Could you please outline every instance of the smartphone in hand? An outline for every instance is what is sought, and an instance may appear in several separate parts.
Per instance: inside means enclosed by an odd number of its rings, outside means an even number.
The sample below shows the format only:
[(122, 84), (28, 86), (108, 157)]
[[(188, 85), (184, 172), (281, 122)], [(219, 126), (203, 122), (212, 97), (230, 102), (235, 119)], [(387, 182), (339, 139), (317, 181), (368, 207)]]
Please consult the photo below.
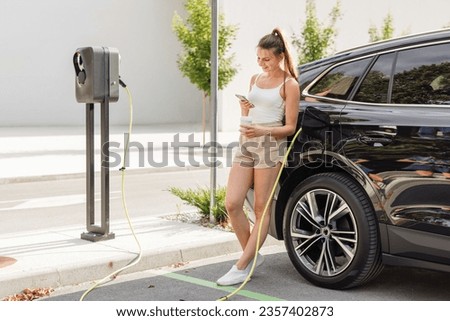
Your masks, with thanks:
[(251, 103), (248, 99), (248, 98), (243, 95), (237, 94), (234, 95), (241, 101), (247, 102), (251, 104), (252, 107), (254, 107), (253, 103)]
[(244, 101), (249, 101), (244, 95), (236, 94), (235, 95), (239, 100)]

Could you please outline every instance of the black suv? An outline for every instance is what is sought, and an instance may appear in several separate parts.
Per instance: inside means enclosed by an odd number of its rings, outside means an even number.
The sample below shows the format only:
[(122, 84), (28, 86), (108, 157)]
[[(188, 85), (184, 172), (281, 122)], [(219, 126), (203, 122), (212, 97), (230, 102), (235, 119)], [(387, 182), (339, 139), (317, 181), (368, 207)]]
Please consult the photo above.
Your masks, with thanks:
[[(450, 29), (399, 38), (355, 48), (315, 62), (300, 66), (300, 86), (302, 90), (298, 127), (303, 131), (295, 143), (281, 177), (272, 208), (270, 234), (279, 240), (284, 239), (287, 251), (294, 266), (304, 278), (319, 286), (336, 289), (355, 287), (369, 281), (378, 275), (384, 264), (417, 267), (450, 272)], [(253, 190), (247, 196), (248, 205), (253, 203)]]

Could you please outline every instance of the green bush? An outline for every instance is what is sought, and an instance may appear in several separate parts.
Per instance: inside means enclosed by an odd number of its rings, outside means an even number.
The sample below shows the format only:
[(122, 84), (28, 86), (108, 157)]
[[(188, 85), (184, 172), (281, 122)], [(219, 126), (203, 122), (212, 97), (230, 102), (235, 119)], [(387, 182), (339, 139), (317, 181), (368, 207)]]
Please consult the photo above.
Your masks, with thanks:
[[(191, 189), (193, 188), (183, 189), (175, 187), (171, 187), (169, 190), (172, 194), (178, 197), (182, 200), (187, 204), (198, 208), (199, 212), (204, 219), (209, 219), (210, 211), (210, 188), (203, 188)], [(225, 205), (226, 187), (218, 187), (216, 190), (216, 202), (215, 206), (212, 210), (212, 213), (216, 222), (220, 224), (228, 222), (228, 217), (226, 212)]]
[(338, 30), (335, 27), (337, 21), (341, 16), (341, 5), (339, 0), (336, 0), (336, 3), (329, 14), (330, 22), (326, 27), (321, 20), (317, 16), (315, 0), (306, 0), (306, 18), (301, 30), (300, 36), (294, 34), (292, 43), (297, 50), (300, 65), (305, 63), (314, 61), (327, 56), (332, 48)]

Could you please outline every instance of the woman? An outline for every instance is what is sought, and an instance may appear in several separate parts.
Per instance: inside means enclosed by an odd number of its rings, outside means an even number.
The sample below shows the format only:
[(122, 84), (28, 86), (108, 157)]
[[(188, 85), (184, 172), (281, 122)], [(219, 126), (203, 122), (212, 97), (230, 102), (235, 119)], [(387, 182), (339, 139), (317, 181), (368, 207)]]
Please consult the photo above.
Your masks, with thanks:
[[(285, 151), (286, 143), (286, 137), (294, 134), (297, 122), (300, 91), (295, 67), (285, 37), (279, 29), (274, 29), (272, 33), (265, 36), (259, 41), (257, 48), (257, 61), (263, 72), (251, 78), (248, 100), (240, 100), (241, 115), (253, 119), (251, 124), (241, 124), (240, 147), (235, 156), (227, 184), (226, 205), (227, 212), (236, 235), (243, 250), (243, 254), (226, 275), (217, 280), (217, 285), (231, 285), (241, 283), (246, 279), (250, 271), (256, 250), (259, 226), (262, 224), (259, 246), (260, 248), (267, 236), (270, 218), (269, 210), (262, 221), (263, 212), (281, 166)], [(254, 189), (254, 210), (256, 218), (254, 228), (250, 231), (250, 224), (243, 210), (244, 203), (247, 192), (252, 185)], [(258, 253), (256, 267), (262, 263), (263, 257)]]

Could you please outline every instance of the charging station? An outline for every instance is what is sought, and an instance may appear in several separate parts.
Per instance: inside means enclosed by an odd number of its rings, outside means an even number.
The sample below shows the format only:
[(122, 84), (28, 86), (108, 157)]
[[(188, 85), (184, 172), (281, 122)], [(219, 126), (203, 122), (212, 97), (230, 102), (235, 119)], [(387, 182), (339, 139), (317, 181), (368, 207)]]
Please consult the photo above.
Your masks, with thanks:
[[(87, 232), (81, 233), (81, 239), (95, 242), (115, 238), (114, 233), (110, 232), (110, 184), (109, 161), (109, 103), (119, 101), (119, 69), (120, 57), (117, 49), (109, 47), (84, 47), (77, 49), (73, 57), (73, 62), (76, 76), (75, 83), (76, 98), (77, 102), (86, 104), (86, 226)], [(101, 215), (100, 224), (96, 224), (95, 205), (95, 137), (94, 133), (95, 121), (94, 107), (96, 103), (100, 103), (100, 109), (101, 171), (100, 179), (101, 191)]]

